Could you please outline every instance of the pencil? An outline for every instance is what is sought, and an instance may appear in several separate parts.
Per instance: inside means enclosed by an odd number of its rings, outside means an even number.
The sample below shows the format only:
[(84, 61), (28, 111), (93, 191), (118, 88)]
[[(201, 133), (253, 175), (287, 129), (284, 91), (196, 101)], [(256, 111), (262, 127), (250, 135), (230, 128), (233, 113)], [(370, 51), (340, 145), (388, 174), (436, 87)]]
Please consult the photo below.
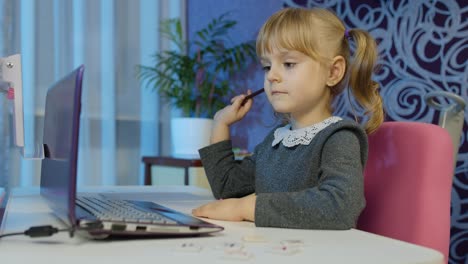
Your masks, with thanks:
[(242, 106), (250, 99), (264, 92), (264, 88), (262, 88), (246, 96), (241, 103), (241, 107)]

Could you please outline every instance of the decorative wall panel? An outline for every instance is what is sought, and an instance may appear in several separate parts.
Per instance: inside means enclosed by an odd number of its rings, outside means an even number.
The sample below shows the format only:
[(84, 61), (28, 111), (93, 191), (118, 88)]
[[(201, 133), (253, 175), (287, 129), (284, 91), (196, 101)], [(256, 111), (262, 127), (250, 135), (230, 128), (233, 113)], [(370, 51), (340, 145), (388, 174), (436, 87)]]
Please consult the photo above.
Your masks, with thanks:
[[(332, 9), (345, 23), (348, 28), (361, 28), (369, 31), (378, 41), (381, 64), (380, 70), (376, 72), (375, 78), (380, 84), (388, 121), (399, 120), (424, 122), (438, 124), (439, 113), (425, 103), (424, 95), (432, 91), (445, 91), (455, 93), (468, 102), (468, 2), (464, 0), (434, 0), (392, 1), (380, 0), (352, 1), (324, 0), (299, 1), (285, 0), (283, 6), (306, 7), (320, 7)], [(465, 112), (463, 130), (455, 173), (452, 194), (450, 263), (468, 263), (468, 125), (468, 116)], [(352, 113), (348, 111), (346, 96), (342, 96), (339, 101), (338, 115), (351, 117)]]

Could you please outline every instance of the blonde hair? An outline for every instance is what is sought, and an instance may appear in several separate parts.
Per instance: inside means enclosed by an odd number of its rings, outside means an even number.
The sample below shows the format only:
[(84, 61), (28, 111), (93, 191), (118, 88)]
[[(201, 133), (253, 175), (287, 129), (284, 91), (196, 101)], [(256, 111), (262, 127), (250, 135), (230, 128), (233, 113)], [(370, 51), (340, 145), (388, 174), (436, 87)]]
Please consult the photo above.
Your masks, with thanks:
[[(370, 134), (376, 130), (384, 120), (383, 106), (382, 99), (378, 91), (379, 85), (371, 79), (378, 56), (376, 43), (370, 34), (363, 30), (353, 29), (347, 31), (341, 20), (333, 12), (323, 9), (286, 8), (272, 15), (262, 27), (257, 37), (256, 50), (259, 57), (276, 49), (296, 50), (303, 53), (326, 66), (335, 56), (342, 55), (346, 61), (346, 74), (340, 82), (331, 88), (332, 100), (345, 89), (347, 81), (356, 100), (365, 109), (365, 114), (369, 117), (365, 125), (366, 132)], [(352, 60), (348, 37), (354, 40), (356, 48)]]

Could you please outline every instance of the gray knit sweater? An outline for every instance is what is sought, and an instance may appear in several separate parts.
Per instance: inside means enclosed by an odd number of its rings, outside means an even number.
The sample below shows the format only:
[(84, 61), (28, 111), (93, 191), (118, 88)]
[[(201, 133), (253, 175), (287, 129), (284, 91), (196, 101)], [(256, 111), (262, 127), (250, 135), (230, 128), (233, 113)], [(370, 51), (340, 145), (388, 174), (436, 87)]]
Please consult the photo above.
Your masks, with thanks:
[(319, 132), (308, 145), (299, 145), (292, 147), (285, 147), (282, 143), (272, 146), (274, 130), (269, 133), (262, 143), (256, 146), (252, 156), (245, 158), (241, 161), (236, 161), (232, 149), (232, 144), (230, 140), (222, 141), (199, 150), (203, 165), (213, 193), (216, 198), (224, 198), (242, 197), (256, 192), (255, 226), (310, 229), (347, 229), (355, 227), (358, 217), (365, 206), (365, 202), (363, 186), (363, 171), (367, 158), (368, 145), (366, 132), (354, 122), (343, 120), (330, 125)]

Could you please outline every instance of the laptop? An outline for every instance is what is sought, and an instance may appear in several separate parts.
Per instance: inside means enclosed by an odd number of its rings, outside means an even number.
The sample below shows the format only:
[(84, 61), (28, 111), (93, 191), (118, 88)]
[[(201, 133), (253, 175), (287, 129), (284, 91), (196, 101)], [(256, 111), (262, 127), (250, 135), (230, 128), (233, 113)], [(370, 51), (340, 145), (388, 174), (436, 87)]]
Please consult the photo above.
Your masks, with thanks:
[(88, 196), (82, 196), (77, 193), (77, 166), (82, 87), (84, 69), (82, 65), (52, 86), (47, 92), (44, 119), (43, 141), (44, 147), (44, 158), (41, 165), (41, 173), (40, 192), (52, 210), (73, 232), (80, 231), (95, 238), (105, 238), (111, 236), (193, 236), (222, 231), (223, 227), (210, 223), (152, 202), (109, 198), (102, 194), (95, 194)]

